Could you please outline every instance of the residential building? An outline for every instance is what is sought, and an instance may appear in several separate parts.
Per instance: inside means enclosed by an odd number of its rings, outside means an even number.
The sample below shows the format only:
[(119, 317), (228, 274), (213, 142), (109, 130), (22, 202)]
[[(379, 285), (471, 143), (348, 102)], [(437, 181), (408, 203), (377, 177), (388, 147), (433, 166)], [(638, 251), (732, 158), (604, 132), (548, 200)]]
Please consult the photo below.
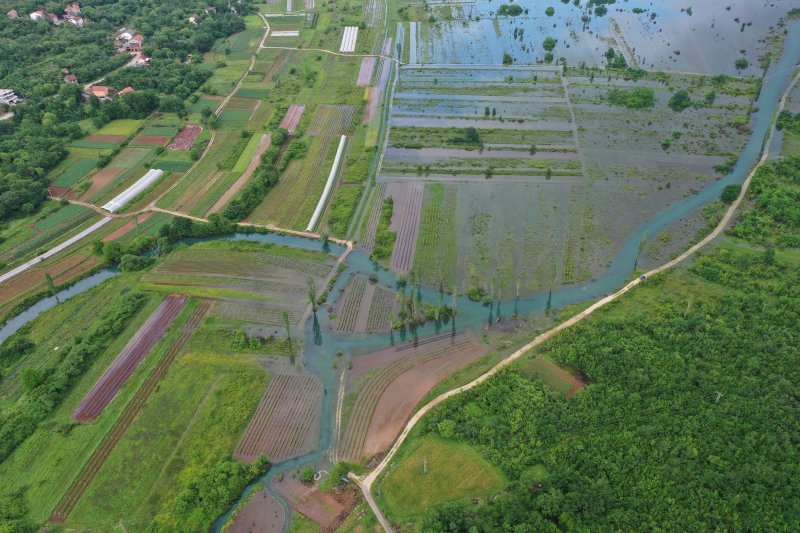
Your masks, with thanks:
[(55, 25), (59, 25), (63, 22), (58, 18), (58, 16), (53, 13), (52, 13), (47, 14), (47, 16), (48, 20)]
[(0, 89), (0, 104), (11, 105), (15, 105), (21, 101), (22, 99), (13, 92), (15, 91), (8, 89)]
[(64, 82), (74, 84), (78, 83), (78, 80), (76, 76), (72, 74), (68, 74), (63, 77)]
[(81, 13), (81, 9), (78, 3), (70, 3), (72, 4), (67, 4), (65, 8), (65, 15), (73, 16), (76, 17), (80, 15)]
[(19, 18), (18, 12), (15, 10), (13, 9), (7, 12), (7, 14), (8, 18), (13, 19), (15, 20)]
[(188, 21), (192, 24), (194, 24), (196, 25), (198, 20), (198, 16), (195, 14), (193, 14), (188, 17)]
[(83, 27), (85, 22), (83, 18), (81, 17), (73, 16), (69, 15), (65, 17), (67, 21), (75, 26), (79, 27)]
[(33, 12), (29, 14), (29, 16), (31, 20), (36, 21), (46, 20), (46, 15), (44, 11), (42, 10), (38, 10)]
[(109, 88), (106, 86), (92, 86), (90, 92), (91, 90), (91, 95), (101, 99), (107, 99), (109, 96)]
[(128, 86), (124, 88), (117, 94), (122, 95), (133, 93), (135, 92), (133, 88), (129, 86)]

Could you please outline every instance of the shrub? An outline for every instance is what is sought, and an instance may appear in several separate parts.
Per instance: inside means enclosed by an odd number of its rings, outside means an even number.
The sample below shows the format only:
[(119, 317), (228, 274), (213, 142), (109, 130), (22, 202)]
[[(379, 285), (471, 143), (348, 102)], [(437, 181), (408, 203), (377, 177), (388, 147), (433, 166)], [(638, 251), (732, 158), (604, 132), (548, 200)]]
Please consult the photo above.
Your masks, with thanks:
[(693, 106), (693, 103), (689, 94), (687, 90), (679, 90), (669, 99), (668, 105), (673, 111), (677, 112), (681, 112), (689, 107)]
[(649, 109), (654, 107), (655, 103), (655, 96), (652, 88), (637, 87), (630, 90), (626, 90), (617, 88), (613, 88), (607, 93), (607, 98), (610, 103), (617, 106), (626, 107), (632, 109)]

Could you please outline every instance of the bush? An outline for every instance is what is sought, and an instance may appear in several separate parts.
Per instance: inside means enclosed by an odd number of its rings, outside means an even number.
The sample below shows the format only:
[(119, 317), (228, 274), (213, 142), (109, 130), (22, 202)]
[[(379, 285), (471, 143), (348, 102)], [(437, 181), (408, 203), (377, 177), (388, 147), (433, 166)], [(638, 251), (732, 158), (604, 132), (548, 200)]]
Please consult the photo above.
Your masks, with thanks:
[(724, 203), (729, 204), (733, 203), (739, 196), (741, 192), (742, 186), (739, 184), (732, 184), (725, 187), (721, 195), (721, 199)]
[(669, 99), (668, 105), (673, 111), (677, 112), (681, 112), (686, 109), (692, 106), (693, 103), (689, 94), (687, 90), (679, 90)]
[(632, 109), (650, 109), (654, 107), (655, 103), (655, 97), (653, 89), (649, 88), (638, 87), (629, 90), (613, 88), (607, 93), (607, 98), (610, 103), (617, 106), (626, 107)]

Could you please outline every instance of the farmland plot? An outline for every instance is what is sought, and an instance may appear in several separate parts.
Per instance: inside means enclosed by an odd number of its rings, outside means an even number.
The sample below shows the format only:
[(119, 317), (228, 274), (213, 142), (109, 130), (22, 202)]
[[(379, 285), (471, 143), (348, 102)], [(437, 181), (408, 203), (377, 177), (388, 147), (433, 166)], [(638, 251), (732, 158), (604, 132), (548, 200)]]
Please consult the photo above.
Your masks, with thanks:
[(72, 418), (78, 421), (90, 421), (98, 417), (157, 342), (162, 337), (185, 304), (186, 298), (178, 296), (169, 296), (137, 332), (72, 414)]
[(488, 347), (479, 343), (469, 334), (448, 334), (359, 356), (353, 357), (353, 367), (348, 380), (349, 385), (357, 384), (359, 375), (370, 375), (369, 380), (357, 391), (355, 401), (349, 413), (338, 446), (339, 454), (342, 459), (357, 462), (361, 462), (382, 451), (393, 441), (419, 401), (442, 379), (457, 369), (469, 363), (488, 351)]
[(402, 198), (402, 201), (395, 200), (391, 229), (397, 232), (397, 240), (390, 259), (390, 267), (397, 272), (408, 272), (412, 264), (418, 235), (423, 194), (423, 185), (415, 184), (405, 186), (394, 184), (388, 186), (388, 194), (394, 198)]
[(322, 395), (322, 385), (317, 378), (307, 375), (276, 374), (273, 378), (234, 453), (234, 458), (251, 462), (261, 455), (266, 455), (272, 462), (278, 462), (310, 452), (313, 448), (318, 437)]
[(144, 287), (161, 292), (180, 293), (214, 299), (210, 315), (223, 319), (260, 326), (263, 333), (263, 326), (283, 326), (282, 312), (288, 312), (291, 325), (299, 325), (307, 306), (306, 278), (311, 277), (320, 288), (334, 263), (330, 256), (309, 252), (298, 253), (298, 251), (275, 246), (266, 246), (253, 243), (206, 243), (175, 251), (141, 279)]
[(286, 499), (295, 510), (313, 521), (326, 531), (332, 530), (338, 521), (343, 518), (347, 511), (345, 507), (335, 499), (331, 493), (324, 492), (313, 485), (306, 485), (294, 476), (286, 476), (279, 480), (274, 482), (272, 486)]

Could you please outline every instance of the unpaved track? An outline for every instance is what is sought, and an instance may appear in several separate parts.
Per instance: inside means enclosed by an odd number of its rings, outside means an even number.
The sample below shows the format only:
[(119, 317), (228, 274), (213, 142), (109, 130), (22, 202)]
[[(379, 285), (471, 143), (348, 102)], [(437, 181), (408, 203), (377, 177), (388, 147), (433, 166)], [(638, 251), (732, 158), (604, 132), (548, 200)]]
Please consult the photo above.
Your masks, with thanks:
[[(469, 383), (440, 395), (417, 411), (407, 424), (387, 454), (374, 470), (365, 476), (348, 475), (357, 481), (366, 500), (385, 531), (390, 532), (394, 531), (380, 510), (371, 493), (372, 485), (389, 464), (410, 432), (425, 414), (448, 399), (479, 385), (513, 362), (562, 331), (581, 321), (599, 309), (618, 299), (646, 279), (677, 265), (696, 253), (720, 235), (725, 230), (742, 201), (757, 171), (767, 160), (770, 154), (769, 150), (775, 130), (773, 124), (768, 138), (764, 144), (761, 157), (742, 185), (741, 191), (738, 197), (731, 205), (719, 223), (710, 234), (676, 258), (638, 277), (613, 294), (605, 297), (552, 329), (538, 336), (532, 341), (519, 349), (484, 374)], [(783, 94), (776, 114), (783, 110), (787, 99), (792, 89), (800, 80), (800, 74), (797, 74)]]

